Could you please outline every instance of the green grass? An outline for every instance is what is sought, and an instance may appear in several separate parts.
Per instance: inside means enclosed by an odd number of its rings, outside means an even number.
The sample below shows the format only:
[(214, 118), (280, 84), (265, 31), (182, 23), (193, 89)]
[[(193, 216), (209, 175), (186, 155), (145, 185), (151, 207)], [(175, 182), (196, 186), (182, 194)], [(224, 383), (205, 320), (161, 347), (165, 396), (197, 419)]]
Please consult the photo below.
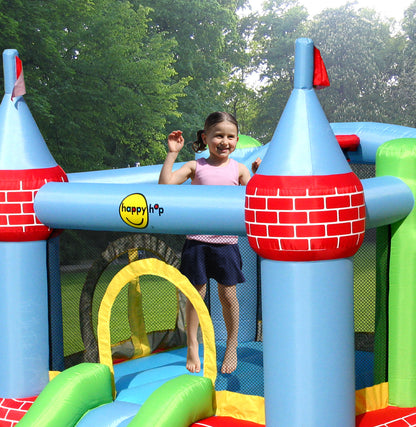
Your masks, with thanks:
[[(171, 283), (160, 277), (146, 275), (139, 278), (143, 296), (143, 306), (146, 331), (151, 332), (158, 330), (174, 329), (176, 323), (177, 305), (176, 289)], [(79, 314), (79, 304), (82, 288), (86, 278), (87, 272), (69, 272), (61, 274), (63, 311), (64, 356), (70, 355), (84, 350), (81, 336)], [(114, 302), (112, 310), (110, 323), (111, 339), (113, 344), (129, 338), (131, 334), (128, 319), (128, 286), (125, 286)], [(93, 323), (96, 332), (97, 321), (99, 305), (109, 283), (120, 268), (110, 266), (103, 273), (98, 282), (94, 295), (92, 311)]]
[(79, 304), (82, 287), (86, 277), (86, 272), (72, 272), (70, 273), (61, 273), (62, 310), (63, 322), (64, 355), (65, 356), (84, 350), (82, 342), (80, 330), (79, 309)]
[[(376, 279), (375, 262), (375, 243), (365, 242), (360, 249), (354, 262), (354, 315), (355, 331), (360, 332), (374, 332)], [(142, 276), (140, 282), (143, 292), (143, 302), (146, 328), (148, 332), (173, 328), (175, 324), (177, 307), (172, 301), (176, 299), (175, 288), (163, 279), (152, 276)], [(79, 309), (79, 303), (82, 287), (88, 272), (61, 273), (63, 310), (64, 349), (65, 356), (84, 350), (80, 332)], [(110, 325), (112, 344), (130, 337), (127, 312), (127, 285), (117, 298), (113, 307)], [(107, 286), (121, 267), (117, 267), (110, 265), (103, 273), (98, 283), (93, 303), (93, 322), (96, 326), (99, 303)]]

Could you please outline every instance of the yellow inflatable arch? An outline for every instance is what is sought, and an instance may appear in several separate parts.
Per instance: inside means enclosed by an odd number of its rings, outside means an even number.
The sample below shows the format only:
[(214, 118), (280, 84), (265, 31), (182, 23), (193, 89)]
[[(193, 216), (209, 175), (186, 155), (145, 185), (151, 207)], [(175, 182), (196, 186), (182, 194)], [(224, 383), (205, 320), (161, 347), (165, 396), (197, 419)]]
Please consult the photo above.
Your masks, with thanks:
[(175, 285), (189, 300), (194, 306), (199, 318), (204, 345), (204, 376), (210, 378), (214, 385), (217, 376), (216, 357), (216, 352), (214, 330), (208, 310), (206, 306), (198, 292), (185, 276), (180, 273), (176, 268), (164, 262), (154, 258), (146, 258), (131, 263), (119, 271), (113, 278), (108, 286), (101, 302), (98, 314), (98, 324), (97, 328), (98, 344), (100, 363), (104, 364), (108, 366), (114, 378), (114, 372), (111, 349), (110, 326), (111, 311), (115, 300), (118, 295), (124, 287), (136, 279), (138, 287), (139, 285), (139, 277), (145, 275), (152, 275), (161, 277)]

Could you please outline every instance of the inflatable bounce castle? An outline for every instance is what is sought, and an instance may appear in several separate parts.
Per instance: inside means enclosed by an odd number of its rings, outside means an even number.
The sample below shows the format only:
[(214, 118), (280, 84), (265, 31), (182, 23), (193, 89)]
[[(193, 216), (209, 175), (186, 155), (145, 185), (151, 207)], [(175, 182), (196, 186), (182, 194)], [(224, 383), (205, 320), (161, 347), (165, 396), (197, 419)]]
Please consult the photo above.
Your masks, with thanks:
[[(0, 424), (28, 426), (144, 426), (155, 427), (218, 426), (323, 427), (353, 427), (363, 415), (389, 407), (416, 408), (416, 334), (413, 254), (416, 249), (414, 215), (416, 129), (373, 123), (329, 123), (315, 93), (318, 54), (311, 39), (300, 39), (296, 41), (294, 87), (270, 144), (234, 152), (238, 160), (250, 164), (257, 157), (263, 158), (259, 169), (246, 187), (182, 186), (158, 186), (159, 166), (67, 174), (54, 161), (32, 117), (21, 92), (22, 71), (17, 50), (4, 51), (5, 94), (0, 109), (0, 241), (1, 249), (0, 348)], [(59, 262), (48, 249), (59, 242), (59, 229), (127, 231), (132, 233), (211, 234), (237, 234), (250, 249), (252, 258), (247, 267), (259, 262), (262, 305), (262, 336), (245, 340), (239, 347), (239, 365), (247, 364), (252, 377), (217, 376), (218, 333), (207, 309), (197, 292), (174, 266), (154, 258), (135, 260), (119, 271), (109, 283), (99, 309), (97, 333), (99, 363), (82, 363), (60, 372), (56, 367), (62, 348), (62, 331), (51, 328), (51, 316), (59, 320), (60, 311), (51, 312), (48, 300), (60, 297), (59, 280), (54, 282), (52, 271), (59, 269)], [(185, 368), (186, 348), (154, 353), (136, 345), (132, 359), (114, 365), (110, 335), (111, 309), (118, 294), (132, 282), (136, 293), (136, 309), (140, 311), (140, 279), (148, 275), (160, 276), (172, 284), (196, 306), (203, 338), (203, 373), (190, 375)], [(375, 357), (387, 361), (376, 386), (356, 391), (354, 339), (353, 258), (363, 241), (366, 230), (378, 227), (388, 269), (389, 287), (381, 282), (378, 292)], [(350, 163), (377, 163), (377, 177), (360, 180), (351, 169)], [(261, 379), (261, 394), (240, 393), (241, 388)], [(133, 330), (140, 331), (141, 317), (135, 312)], [(242, 308), (243, 317), (250, 318), (257, 308)], [(388, 332), (388, 340), (377, 339), (381, 332)], [(227, 221), (215, 221), (219, 214)]]

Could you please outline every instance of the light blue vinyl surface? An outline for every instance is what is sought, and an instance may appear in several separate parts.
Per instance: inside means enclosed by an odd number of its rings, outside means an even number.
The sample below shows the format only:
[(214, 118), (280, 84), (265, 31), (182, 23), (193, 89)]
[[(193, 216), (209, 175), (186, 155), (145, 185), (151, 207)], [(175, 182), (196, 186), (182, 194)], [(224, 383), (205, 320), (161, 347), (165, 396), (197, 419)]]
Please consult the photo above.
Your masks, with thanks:
[(299, 176), (340, 174), (352, 172), (330, 126), (312, 85), (314, 65), (313, 57), (314, 49), (313, 40), (303, 38), (296, 41), (295, 60), (294, 88), (286, 105), (268, 148), (267, 156), (263, 160), (258, 170), (258, 174), (278, 176)]
[(348, 153), (348, 157), (354, 163), (375, 164), (377, 148), (385, 142), (401, 138), (416, 138), (416, 129), (408, 127), (385, 123), (369, 122), (356, 122), (354, 123), (332, 123), (331, 126), (335, 134), (346, 135), (354, 134), (360, 138), (360, 144), (357, 151), (352, 151)]
[[(105, 184), (57, 183), (45, 184), (39, 191), (35, 200), (35, 210), (38, 217), (42, 222), (50, 227), (60, 229), (76, 229), (187, 234), (233, 234), (245, 236), (244, 208), (245, 188), (233, 186), (175, 186), (174, 191), (171, 186), (122, 184)], [(366, 224), (367, 229), (389, 224), (402, 218), (409, 213), (413, 206), (413, 196), (408, 186), (396, 177), (378, 177), (362, 180), (368, 216)], [(149, 225), (142, 229), (136, 229), (123, 222), (119, 214), (119, 206), (125, 196), (133, 193), (139, 193), (144, 195), (150, 208), (156, 204), (163, 208), (163, 214), (154, 211), (149, 214)], [(207, 218), (219, 218), (227, 218), (227, 221), (207, 221)], [(221, 193), (221, 204), (217, 204)]]
[[(114, 365), (114, 372), (117, 395), (117, 400), (142, 405), (150, 395), (154, 391), (168, 380), (184, 374), (190, 374), (186, 367), (186, 348), (180, 348), (171, 351), (158, 353), (142, 358), (132, 360), (119, 364)], [(203, 364), (203, 350), (201, 345), (200, 348), (201, 361)], [(204, 371), (199, 373), (190, 375), (202, 376)]]
[(303, 427), (307, 419), (307, 427), (338, 426), (353, 426), (355, 421), (354, 331), (353, 310), (353, 263), (351, 258), (334, 260), (309, 262), (282, 262), (261, 259), (262, 278), (264, 382), (266, 401), (266, 420), (272, 420), (271, 426), (280, 426)]
[(0, 396), (4, 398), (28, 397), (38, 395), (49, 381), (48, 307), (46, 256), (46, 240), (36, 242), (0, 242), (0, 325), (2, 325), (0, 336), (0, 346), (3, 350), (0, 354)]
[(75, 425), (78, 427), (89, 427), (96, 426), (121, 427), (128, 424), (137, 413), (141, 406), (137, 404), (117, 400), (113, 402), (93, 409), (85, 414), (83, 418)]
[(13, 49), (8, 49), (3, 52), (3, 57), (5, 81), (5, 93), (0, 108), (0, 170), (15, 170), (28, 169), (47, 168), (56, 166), (56, 163), (51, 154), (22, 96), (17, 97), (12, 100), (11, 95), (16, 78), (16, 73), (15, 58), (18, 52)]
[[(38, 192), (35, 199), (35, 210), (38, 217), (44, 224), (54, 224), (52, 228), (63, 229), (73, 229), (123, 231), (154, 233), (191, 234), (245, 234), (244, 217), (244, 203), (245, 187), (239, 186), (202, 186), (180, 185), (176, 186), (151, 184), (142, 186), (133, 184), (102, 184), (62, 183), (52, 182), (44, 185)], [(146, 209), (149, 219), (147, 228), (139, 229), (130, 226), (121, 219), (119, 211), (120, 206), (124, 199), (131, 194), (142, 194), (146, 200)]]
[(349, 173), (351, 169), (345, 158), (313, 89), (307, 90), (294, 89), (292, 92), (269, 146), (267, 153), (258, 170), (258, 174), (281, 176), (294, 176), (327, 175)]
[(408, 185), (398, 178), (390, 176), (379, 177), (361, 180), (364, 190), (366, 209), (366, 229), (379, 227), (385, 225), (394, 223), (407, 216), (412, 210), (414, 206), (414, 196)]
[[(352, 281), (352, 261), (348, 259), (298, 263), (262, 260), (264, 367), (267, 421), (270, 426), (302, 426), (306, 414), (309, 426), (354, 426), (354, 346)], [(49, 183), (39, 190), (35, 203), (36, 214), (43, 223), (56, 228), (168, 233), (245, 234), (244, 217), (244, 187), (155, 186), (160, 166), (127, 170), (71, 174), (69, 183)], [(311, 85), (313, 44), (308, 38), (297, 42), (295, 87), (269, 146), (250, 151), (250, 161), (259, 155), (263, 158), (258, 174), (291, 176), (343, 174), (351, 170), (333, 134), (356, 134), (362, 139), (359, 149), (348, 156), (355, 161), (373, 163), (378, 146), (387, 140), (403, 137), (416, 137), (416, 129), (377, 124), (329, 124)], [(0, 337), (0, 347), (7, 350), (0, 355), (0, 397), (25, 397), (37, 394), (48, 381), (48, 332), (46, 279), (46, 242), (10, 243), (4, 241), (1, 245), (0, 267), (1, 277), (0, 324), (5, 326)], [(48, 168), (56, 165), (22, 97), (11, 100), (15, 69), (13, 63), (16, 51), (5, 53), (5, 94), (0, 109), (0, 170)], [(166, 363), (178, 363), (174, 373), (182, 373), (185, 357), (182, 350), (168, 355), (157, 355), (114, 367), (120, 400), (144, 399), (169, 374)], [(406, 215), (413, 204), (413, 200), (400, 180), (384, 177), (364, 182), (368, 219), (367, 224), (382, 225)], [(118, 208), (125, 196), (138, 192), (146, 197), (148, 209), (159, 206), (164, 212), (153, 210), (146, 229), (133, 229), (121, 221)], [(242, 363), (233, 374), (219, 377), (223, 384), (238, 386)], [(120, 425), (125, 425), (130, 414), (119, 416), (117, 411)], [(259, 349), (252, 347), (244, 355), (259, 354)], [(133, 406), (121, 404), (116, 408), (128, 407), (130, 412)], [(142, 396), (134, 388), (142, 389)]]

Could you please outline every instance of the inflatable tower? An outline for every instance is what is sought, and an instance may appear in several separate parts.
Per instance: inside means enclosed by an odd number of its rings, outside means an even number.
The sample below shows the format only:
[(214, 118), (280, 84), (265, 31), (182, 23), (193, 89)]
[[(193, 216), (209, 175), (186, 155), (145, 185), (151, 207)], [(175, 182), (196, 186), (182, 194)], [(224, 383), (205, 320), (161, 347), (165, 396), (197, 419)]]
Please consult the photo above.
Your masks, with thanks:
[(39, 188), (49, 181), (66, 181), (66, 175), (53, 159), (22, 96), (16, 93), (15, 88), (22, 83), (23, 76), (17, 51), (10, 49), (3, 52), (5, 94), (0, 107), (0, 126), (2, 130), (0, 138), (0, 249), (0, 275), (2, 279), (0, 285), (0, 322), (2, 329), (0, 336), (0, 348), (9, 349), (0, 353), (0, 397), (10, 398), (34, 396), (40, 392), (49, 380), (48, 296), (47, 291), (47, 256), (46, 241), (53, 231), (38, 220), (34, 212), (34, 198)]
[(352, 257), (361, 245), (365, 229), (365, 209), (363, 188), (360, 181), (351, 170), (346, 160), (316, 96), (313, 85), (314, 65), (314, 45), (311, 39), (298, 39), (296, 44), (294, 89), (282, 115), (265, 157), (257, 173), (247, 185), (245, 217), (247, 233), (251, 247), (261, 256), (265, 393), (266, 398), (266, 425), (281, 426), (354, 426), (354, 389), (353, 268)]

